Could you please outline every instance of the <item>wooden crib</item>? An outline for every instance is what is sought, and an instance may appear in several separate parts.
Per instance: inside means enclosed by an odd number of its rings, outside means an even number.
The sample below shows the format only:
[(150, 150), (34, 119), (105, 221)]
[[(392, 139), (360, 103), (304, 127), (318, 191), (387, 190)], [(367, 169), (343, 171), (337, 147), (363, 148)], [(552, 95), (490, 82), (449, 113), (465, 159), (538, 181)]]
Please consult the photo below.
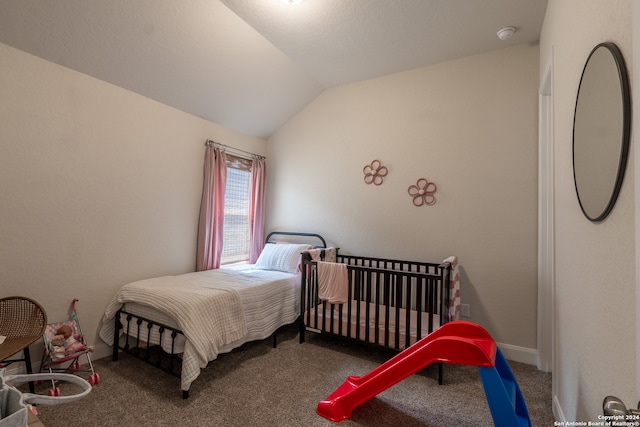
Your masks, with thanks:
[[(346, 264), (348, 280), (348, 298), (345, 304), (331, 304), (318, 298), (318, 261), (314, 261), (309, 253), (304, 252), (302, 258), (300, 343), (304, 343), (306, 331), (338, 336), (394, 350), (401, 351), (438, 328), (449, 320), (449, 286), (451, 274), (451, 263), (432, 263), (385, 259), (336, 254), (336, 262)], [(443, 374), (440, 370), (440, 383)]]

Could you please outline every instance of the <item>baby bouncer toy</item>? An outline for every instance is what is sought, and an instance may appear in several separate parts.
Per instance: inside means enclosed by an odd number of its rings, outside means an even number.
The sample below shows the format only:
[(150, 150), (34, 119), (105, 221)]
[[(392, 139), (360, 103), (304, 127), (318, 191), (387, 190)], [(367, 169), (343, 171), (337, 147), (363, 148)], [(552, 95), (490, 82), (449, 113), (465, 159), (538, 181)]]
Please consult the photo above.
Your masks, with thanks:
[[(95, 372), (91, 361), (90, 354), (94, 349), (86, 346), (80, 325), (77, 310), (77, 305), (78, 299), (72, 300), (72, 314), (69, 320), (61, 322), (47, 324), (43, 337), (44, 345), (44, 352), (41, 367), (41, 371), (74, 373), (81, 372), (88, 372), (89, 376), (88, 383), (93, 386), (100, 382), (100, 378), (99, 374)], [(60, 396), (60, 390), (56, 385), (54, 380), (52, 380), (52, 387), (49, 391), (49, 396)], [(82, 368), (80, 360), (83, 355), (88, 363), (88, 368)]]

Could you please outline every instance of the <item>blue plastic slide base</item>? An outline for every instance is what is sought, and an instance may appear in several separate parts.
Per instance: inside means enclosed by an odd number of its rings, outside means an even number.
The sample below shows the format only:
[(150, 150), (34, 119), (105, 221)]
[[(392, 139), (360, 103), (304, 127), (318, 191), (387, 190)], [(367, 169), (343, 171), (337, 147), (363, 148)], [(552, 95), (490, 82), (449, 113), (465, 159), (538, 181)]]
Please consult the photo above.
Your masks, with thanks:
[(497, 348), (494, 368), (478, 367), (483, 384), (487, 400), (494, 423), (495, 427), (512, 427), (516, 426), (525, 427), (532, 427), (525, 401), (513, 374), (507, 362), (499, 348)]

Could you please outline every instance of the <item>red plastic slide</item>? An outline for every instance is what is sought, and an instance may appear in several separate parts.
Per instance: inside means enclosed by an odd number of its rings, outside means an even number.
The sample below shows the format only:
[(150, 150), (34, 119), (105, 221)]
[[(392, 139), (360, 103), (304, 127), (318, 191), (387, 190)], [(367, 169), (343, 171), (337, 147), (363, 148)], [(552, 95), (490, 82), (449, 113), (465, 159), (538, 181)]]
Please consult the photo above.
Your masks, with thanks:
[(331, 421), (338, 422), (351, 417), (353, 409), (377, 395), (381, 392), (431, 364), (437, 362), (493, 368), (495, 363), (496, 353), (496, 344), (486, 330), (477, 324), (465, 321), (454, 321), (446, 324), (363, 376), (351, 376), (329, 396), (318, 404), (317, 413)]

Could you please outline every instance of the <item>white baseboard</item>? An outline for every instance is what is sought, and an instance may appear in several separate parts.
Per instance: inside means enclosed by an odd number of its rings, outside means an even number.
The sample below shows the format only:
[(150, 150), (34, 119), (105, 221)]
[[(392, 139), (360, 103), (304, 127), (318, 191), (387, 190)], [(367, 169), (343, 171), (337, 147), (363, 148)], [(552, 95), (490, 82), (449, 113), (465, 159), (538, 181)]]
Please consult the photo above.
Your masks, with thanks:
[[(496, 343), (501, 350), (506, 359), (536, 366), (537, 364), (537, 351), (534, 349), (522, 347), (506, 344)], [(102, 341), (94, 345), (94, 351), (90, 355), (92, 361), (112, 356), (112, 347)], [(7, 369), (7, 374), (17, 374), (26, 372), (24, 363), (11, 364)], [(40, 361), (36, 362), (32, 360), (32, 368), (34, 373), (40, 371)], [(557, 401), (554, 397), (554, 415), (556, 409)], [(559, 414), (563, 413), (558, 406)], [(557, 415), (555, 419), (561, 419)]]
[[(103, 358), (112, 356), (112, 347), (102, 341), (98, 344), (93, 346), (94, 350), (93, 352), (89, 353), (91, 360), (94, 361)], [(6, 375), (26, 374), (26, 366), (23, 361), (10, 364), (6, 369)], [(32, 369), (34, 374), (40, 372), (42, 362), (40, 360), (36, 361), (32, 359)], [(81, 363), (87, 360), (80, 359)]]
[(538, 354), (536, 349), (528, 348), (506, 344), (496, 343), (499, 348), (506, 359), (518, 362), (532, 365), (537, 366), (537, 358)]
[(1, 368), (5, 370), (6, 374), (7, 375), (11, 375), (22, 374), (26, 373), (26, 369), (24, 367), (24, 363), (16, 363), (12, 364), (7, 367)]
[(566, 423), (566, 419), (563, 412), (559, 402), (557, 396), (553, 396), (552, 403), (552, 409), (554, 417), (555, 420), (564, 423)]
[(112, 356), (112, 346), (109, 345), (101, 341), (101, 342), (93, 346), (94, 348), (94, 352), (92, 352), (91, 356), (92, 360), (96, 360)]

